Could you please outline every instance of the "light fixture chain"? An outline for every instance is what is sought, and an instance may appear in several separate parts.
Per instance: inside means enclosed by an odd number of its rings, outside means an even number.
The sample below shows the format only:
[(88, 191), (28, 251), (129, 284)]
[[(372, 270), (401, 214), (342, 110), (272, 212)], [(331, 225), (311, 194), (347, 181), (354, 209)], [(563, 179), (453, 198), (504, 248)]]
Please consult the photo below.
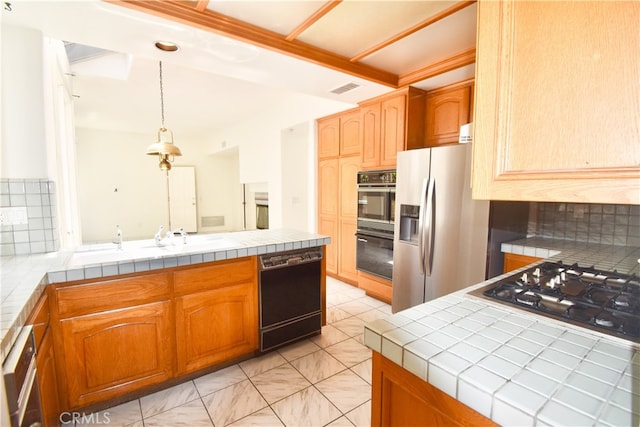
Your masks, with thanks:
[(159, 70), (160, 88), (161, 108), (162, 128), (164, 128), (165, 117), (164, 116), (164, 103), (163, 84), (162, 63), (160, 60), (159, 65)]

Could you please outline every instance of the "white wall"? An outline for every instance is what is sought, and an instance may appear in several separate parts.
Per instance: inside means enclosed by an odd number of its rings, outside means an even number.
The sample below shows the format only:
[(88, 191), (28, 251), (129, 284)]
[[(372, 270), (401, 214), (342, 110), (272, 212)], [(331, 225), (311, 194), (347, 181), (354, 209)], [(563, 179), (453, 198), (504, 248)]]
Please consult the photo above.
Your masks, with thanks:
[[(246, 121), (218, 132), (213, 133), (209, 139), (210, 143), (209, 149), (213, 152), (232, 146), (239, 146), (240, 181), (245, 183), (266, 182), (269, 190), (269, 214), (270, 228), (286, 228), (288, 224), (284, 223), (282, 187), (288, 185), (283, 179), (282, 132), (290, 128), (295, 128), (306, 121), (309, 129), (314, 128), (314, 119), (355, 107), (353, 105), (301, 94), (287, 94), (273, 104), (269, 110), (255, 115)], [(285, 156), (288, 167), (296, 161), (307, 165), (306, 178), (314, 183), (311, 188), (315, 188), (315, 163), (309, 161), (309, 157), (293, 160)], [(315, 154), (315, 132), (307, 132), (306, 141), (309, 152)], [(316, 195), (308, 194), (307, 205), (307, 212), (315, 210)], [(307, 224), (307, 230), (315, 231), (315, 224)]]
[(2, 86), (1, 111), (2, 116), (0, 177), (34, 179), (47, 178), (47, 153), (45, 131), (43, 76), (43, 42), (41, 32), (3, 25), (1, 41), (2, 57), (1, 82)]
[(308, 230), (310, 225), (308, 216), (310, 211), (309, 201), (315, 199), (315, 192), (309, 192), (308, 183), (314, 179), (309, 172), (314, 170), (314, 165), (309, 163), (309, 152), (314, 151), (315, 145), (308, 138), (309, 121), (282, 131), (281, 152), (282, 176), (281, 184), (282, 198), (282, 223), (284, 228), (303, 230)]
[[(108, 241), (113, 238), (116, 224), (122, 229), (125, 239), (151, 239), (161, 224), (168, 229), (167, 177), (165, 173), (159, 170), (157, 157), (145, 155), (145, 150), (155, 137), (153, 130), (148, 134), (138, 134), (87, 129), (77, 129), (78, 186), (83, 242), (88, 243)], [(241, 215), (242, 188), (239, 182), (238, 173), (237, 149), (213, 155), (203, 151), (207, 147), (201, 143), (201, 138), (174, 135), (174, 143), (180, 147), (184, 155), (175, 159), (174, 166), (191, 166), (195, 167), (198, 223), (198, 232), (213, 232), (239, 230), (242, 226)], [(201, 216), (225, 216), (225, 226), (204, 228), (199, 225)]]

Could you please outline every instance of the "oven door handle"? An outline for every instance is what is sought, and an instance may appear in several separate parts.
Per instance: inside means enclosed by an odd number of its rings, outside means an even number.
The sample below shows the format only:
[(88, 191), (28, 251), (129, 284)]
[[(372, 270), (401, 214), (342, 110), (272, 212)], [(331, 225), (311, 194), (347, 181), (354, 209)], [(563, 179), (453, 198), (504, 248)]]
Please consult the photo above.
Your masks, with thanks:
[(384, 239), (393, 241), (393, 236), (392, 234), (388, 234), (372, 231), (366, 231), (358, 230), (355, 234), (356, 237), (358, 241), (361, 241), (365, 243), (368, 242), (367, 238), (373, 238)]

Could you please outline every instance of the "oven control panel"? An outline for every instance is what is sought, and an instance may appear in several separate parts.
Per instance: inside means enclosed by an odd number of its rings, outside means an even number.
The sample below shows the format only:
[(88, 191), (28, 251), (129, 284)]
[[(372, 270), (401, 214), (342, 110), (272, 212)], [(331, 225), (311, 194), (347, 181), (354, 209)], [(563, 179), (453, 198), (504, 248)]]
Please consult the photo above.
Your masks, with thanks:
[(316, 261), (321, 260), (323, 255), (322, 248), (320, 247), (313, 247), (304, 249), (266, 254), (259, 257), (262, 270), (281, 267)]

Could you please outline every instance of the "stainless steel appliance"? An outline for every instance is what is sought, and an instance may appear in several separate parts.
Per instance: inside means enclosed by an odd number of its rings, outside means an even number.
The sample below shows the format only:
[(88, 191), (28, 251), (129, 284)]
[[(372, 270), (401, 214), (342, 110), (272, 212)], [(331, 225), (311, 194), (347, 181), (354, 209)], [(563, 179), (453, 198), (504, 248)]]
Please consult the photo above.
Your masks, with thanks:
[(3, 364), (3, 373), (7, 399), (12, 427), (21, 427), (25, 426), (34, 427), (42, 425), (42, 420), (36, 372), (35, 345), (32, 326), (24, 326), (16, 340), (12, 349)]
[(485, 280), (489, 210), (489, 201), (475, 201), (471, 199), (470, 176), (471, 144), (461, 144), (426, 149), (412, 150), (397, 153), (395, 235), (393, 250), (393, 280), (392, 311), (396, 312)]
[(357, 176), (358, 194), (358, 212), (356, 237), (357, 241), (356, 252), (356, 269), (388, 280), (392, 280), (393, 262), (393, 238), (395, 214), (396, 170), (382, 170), (380, 171), (367, 171), (359, 172)]
[(491, 299), (504, 304), (520, 308), (573, 324), (640, 343), (640, 278), (634, 275), (628, 275), (591, 268), (552, 262), (544, 262), (518, 273), (471, 292), (471, 295)]
[(321, 332), (321, 262), (323, 254), (321, 247), (319, 247), (260, 255), (259, 277), (260, 323), (260, 350), (264, 352)]

